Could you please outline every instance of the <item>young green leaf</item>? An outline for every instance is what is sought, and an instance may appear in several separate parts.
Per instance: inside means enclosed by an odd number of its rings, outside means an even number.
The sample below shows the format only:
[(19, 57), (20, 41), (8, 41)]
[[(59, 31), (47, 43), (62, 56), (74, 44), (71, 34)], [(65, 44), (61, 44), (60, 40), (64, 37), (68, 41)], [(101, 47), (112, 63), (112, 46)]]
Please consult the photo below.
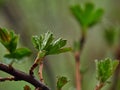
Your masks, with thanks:
[(0, 28), (0, 41), (3, 45), (9, 52), (9, 53), (4, 55), (4, 57), (8, 58), (9, 60), (10, 62), (11, 60), (11, 64), (16, 60), (22, 59), (23, 57), (28, 56), (32, 53), (31, 52), (28, 48), (17, 48), (17, 47), (19, 36), (12, 31), (2, 28)]
[(117, 60), (112, 60), (108, 58), (104, 59), (106, 60), (102, 60), (100, 61), (96, 60), (96, 68), (97, 74), (97, 78), (100, 83), (106, 83), (107, 81), (111, 76), (114, 72), (119, 63), (119, 61)]
[(6, 48), (10, 53), (14, 52), (17, 46), (18, 41), (19, 37), (20, 36), (16, 35), (13, 31), (8, 31), (7, 29), (1, 28), (0, 29), (0, 41)]
[(89, 27), (93, 26), (95, 24), (100, 21), (102, 17), (104, 12), (103, 9), (97, 9), (95, 13), (94, 11), (94, 15), (95, 16), (91, 17), (91, 22), (89, 23)]
[(5, 42), (9, 42), (10, 41), (10, 37), (9, 33), (6, 29), (2, 28), (0, 28), (0, 40)]
[(60, 52), (60, 48), (61, 48), (66, 45), (66, 43), (67, 41), (60, 38), (56, 40), (57, 41), (52, 42), (49, 48), (48, 49), (47, 55), (48, 53), (48, 55), (51, 54), (58, 54)]
[(63, 77), (58, 77), (57, 85), (57, 89), (60, 90), (62, 90), (62, 88), (66, 83), (67, 85), (68, 81), (67, 77), (61, 76)]
[(70, 8), (72, 12), (72, 13), (81, 25), (82, 26), (84, 26), (84, 22), (83, 24), (84, 20), (82, 17), (83, 15), (83, 11), (80, 5), (73, 5), (75, 6), (71, 6)]
[(108, 45), (112, 46), (115, 42), (117, 36), (117, 32), (116, 28), (112, 27), (111, 28), (105, 29), (104, 34), (105, 39), (108, 44)]
[(67, 41), (62, 39), (63, 38), (60, 38), (54, 41), (54, 38), (52, 33), (50, 32), (48, 32), (44, 34), (39, 36), (33, 36), (32, 41), (35, 48), (40, 52), (40, 56), (44, 57), (44, 56), (53, 54), (57, 54), (69, 51), (72, 49), (69, 47), (63, 47), (66, 45)]
[(93, 4), (94, 3), (86, 3), (84, 7), (85, 8), (81, 8), (81, 7), (82, 6), (78, 5), (71, 6), (71, 11), (75, 17), (81, 25), (82, 28), (85, 28), (93, 26), (95, 24), (100, 21), (101, 18), (103, 14), (103, 9), (99, 9), (95, 10), (95, 8)]
[(9, 54), (7, 54), (3, 57), (9, 58), (16, 59), (18, 60), (23, 58), (24, 57), (31, 55), (31, 51), (27, 48), (20, 48), (16, 49), (13, 53)]

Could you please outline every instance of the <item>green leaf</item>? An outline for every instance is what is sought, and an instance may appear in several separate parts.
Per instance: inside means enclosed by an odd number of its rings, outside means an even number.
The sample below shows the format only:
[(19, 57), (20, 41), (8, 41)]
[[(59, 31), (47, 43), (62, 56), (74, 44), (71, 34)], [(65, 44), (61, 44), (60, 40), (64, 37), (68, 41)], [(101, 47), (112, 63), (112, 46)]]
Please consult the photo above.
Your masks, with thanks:
[(118, 66), (119, 62), (118, 60), (112, 60), (108, 58), (104, 59), (106, 60), (99, 60), (101, 61), (96, 60), (96, 68), (97, 74), (97, 78), (99, 82), (103, 83), (107, 82), (107, 81), (115, 71), (116, 67)]
[(48, 32), (42, 35), (39, 36), (41, 37), (35, 36), (33, 36), (32, 40), (34, 47), (40, 51), (41, 49), (41, 51), (47, 48), (50, 44), (51, 42), (52, 44), (52, 42), (54, 38), (53, 39), (53, 34), (50, 32)]
[(11, 53), (15, 51), (16, 50), (19, 37), (20, 36), (16, 35), (12, 37), (10, 42), (9, 43), (8, 48)]
[(112, 46), (115, 42), (117, 35), (118, 32), (117, 32), (116, 28), (112, 27), (105, 29), (104, 34), (105, 39), (108, 45)]
[(9, 33), (6, 29), (2, 28), (0, 28), (0, 40), (5, 42), (9, 42), (10, 41), (10, 37)]
[(27, 48), (19, 48), (15, 50), (16, 51), (10, 54), (6, 54), (4, 57), (8, 58), (17, 59), (18, 59), (18, 60), (23, 58), (24, 57), (31, 55), (31, 51)]
[(48, 54), (59, 54), (57, 53), (61, 50), (59, 49), (65, 46), (67, 41), (60, 38), (58, 39), (52, 43), (51, 44), (51, 45), (48, 49), (47, 55)]
[(66, 48), (62, 48), (57, 51), (56, 54), (64, 53), (65, 52), (72, 51), (72, 48), (70, 47), (64, 47)]
[(35, 48), (39, 50), (40, 50), (41, 44), (41, 42), (39, 42), (43, 40), (39, 40), (41, 39), (37, 36), (33, 36), (32, 38), (32, 42)]
[(102, 17), (104, 12), (103, 9), (97, 9), (96, 12), (92, 13), (95, 15), (92, 17), (91, 16), (91, 20), (89, 24), (89, 27), (93, 26), (95, 24), (100, 21)]
[(58, 77), (57, 85), (57, 89), (60, 90), (61, 90), (64, 85), (68, 83), (68, 81), (67, 77), (61, 76), (63, 77)]
[(47, 49), (50, 44), (51, 44), (54, 39), (53, 34), (52, 32), (48, 32), (44, 34), (44, 37), (42, 47), (43, 45), (42, 49)]
[(35, 48), (40, 52), (40, 56), (43, 57), (47, 55), (56, 54), (63, 53), (71, 50), (71, 48), (67, 47), (63, 47), (66, 45), (67, 41), (68, 40), (62, 40), (64, 39), (60, 38), (56, 40), (54, 40), (53, 33), (49, 32), (46, 33), (39, 36), (33, 36), (32, 41)]
[(14, 52), (17, 46), (18, 41), (19, 37), (20, 36), (16, 35), (13, 31), (8, 31), (7, 29), (1, 28), (0, 29), (0, 41), (10, 53)]
[(85, 6), (85, 10), (84, 10), (82, 18), (83, 18), (83, 21), (84, 25), (83, 23), (84, 27), (88, 27), (88, 24), (92, 23), (91, 22), (91, 17), (93, 17), (93, 13), (94, 9), (95, 8), (93, 4), (89, 3), (86, 3)]
[(84, 31), (84, 28), (90, 27), (94, 25), (100, 21), (101, 17), (102, 17), (104, 12), (103, 13), (103, 9), (97, 9), (96, 11), (93, 3), (86, 3), (84, 6), (84, 8), (81, 8), (81, 5), (77, 5), (71, 6), (70, 10), (71, 8), (71, 11), (75, 17), (81, 25)]
[(83, 23), (84, 21), (82, 17), (83, 15), (83, 11), (80, 5), (73, 5), (75, 6), (71, 6), (70, 8), (72, 12), (72, 13), (82, 26), (85, 24)]

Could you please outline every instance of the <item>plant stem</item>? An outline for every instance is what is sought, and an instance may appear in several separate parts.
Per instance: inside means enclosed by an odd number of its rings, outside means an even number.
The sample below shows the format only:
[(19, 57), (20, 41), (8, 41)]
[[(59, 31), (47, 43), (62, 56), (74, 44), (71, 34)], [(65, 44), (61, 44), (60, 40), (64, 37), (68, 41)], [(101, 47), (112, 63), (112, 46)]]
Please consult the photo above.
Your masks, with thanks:
[(81, 79), (82, 76), (80, 72), (80, 59), (81, 53), (83, 49), (86, 37), (86, 32), (87, 28), (83, 28), (82, 31), (82, 36), (79, 42), (80, 42), (80, 49), (79, 50), (75, 52), (75, 62), (76, 68), (75, 66), (76, 70), (76, 90), (82, 90), (81, 84), (82, 78)]
[(40, 52), (38, 52), (38, 54), (34, 62), (34, 63), (30, 69), (30, 71), (29, 72), (32, 77), (34, 73), (33, 72), (34, 69), (39, 65), (38, 75), (40, 79), (40, 81), (44, 83), (43, 74), (42, 76), (43, 65), (43, 61), (44, 57), (41, 58), (39, 55), (40, 55)]
[(76, 70), (76, 90), (81, 90), (81, 75), (79, 67), (80, 69), (80, 54), (81, 53), (77, 52), (75, 54), (75, 58), (76, 64), (75, 62), (76, 66), (75, 64), (76, 68), (75, 66)]
[(86, 37), (86, 30), (88, 29), (84, 28), (82, 30), (82, 36), (80, 40), (80, 52), (81, 52), (84, 46), (85, 41)]
[(29, 71), (29, 73), (32, 77), (34, 73), (33, 72), (34, 69), (41, 63), (44, 58), (40, 58), (39, 55), (39, 51), (38, 54), (35, 60), (33, 65), (31, 67)]
[(41, 88), (43, 90), (50, 90), (48, 87), (41, 82), (36, 79), (33, 77), (30, 76), (32, 75), (29, 75), (21, 71), (14, 69), (16, 68), (10, 67), (9, 66), (2, 63), (0, 63), (0, 70), (9, 74), (15, 77), (15, 81), (21, 81), (22, 80), (32, 84), (33, 86), (37, 88)]
[(101, 90), (101, 89), (104, 85), (104, 83), (98, 83), (100, 84), (96, 85), (95, 90)]
[(44, 83), (43, 75), (42, 74), (43, 66), (43, 62), (40, 62), (39, 70), (38, 73), (40, 80), (40, 81)]

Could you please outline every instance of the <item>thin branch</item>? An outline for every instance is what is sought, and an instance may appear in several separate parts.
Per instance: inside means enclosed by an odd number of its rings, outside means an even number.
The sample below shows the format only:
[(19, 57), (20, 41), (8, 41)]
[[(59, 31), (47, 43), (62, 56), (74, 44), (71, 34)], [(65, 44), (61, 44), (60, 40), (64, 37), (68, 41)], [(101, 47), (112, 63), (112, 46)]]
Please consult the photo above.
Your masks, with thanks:
[(43, 61), (44, 57), (42, 58), (39, 57), (40, 53), (39, 55), (39, 51), (38, 54), (35, 60), (33, 65), (32, 65), (30, 69), (29, 73), (32, 77), (34, 75), (33, 71), (39, 64), (39, 69), (38, 74), (41, 82), (44, 83), (43, 74), (42, 76), (43, 65)]
[(36, 79), (30, 75), (27, 74), (19, 70), (17, 70), (14, 68), (13, 67), (9, 67), (9, 66), (2, 63), (0, 63), (0, 70), (9, 74), (15, 77), (17, 81), (18, 79), (18, 81), (22, 80), (32, 84), (33, 86), (37, 88), (41, 88), (41, 90), (50, 90), (48, 87), (41, 82)]
[(41, 62), (39, 68), (38, 74), (40, 79), (40, 81), (44, 83), (43, 74), (42, 76), (43, 66), (43, 62)]
[(14, 77), (5, 77), (7, 78), (0, 77), (0, 82), (5, 81), (9, 80), (7, 81), (13, 81), (14, 80), (15, 82), (16, 78)]
[(82, 90), (82, 84), (81, 86), (82, 77), (81, 79), (82, 76), (80, 72), (80, 59), (81, 53), (83, 49), (85, 43), (86, 33), (85, 31), (84, 33), (85, 30), (82, 31), (82, 36), (79, 42), (80, 42), (80, 50), (79, 50), (75, 52), (75, 56), (73, 57), (75, 57), (76, 71), (76, 90)]
[(80, 53), (78, 52), (75, 53), (75, 57), (76, 63), (75, 62), (76, 66), (75, 64), (76, 68), (75, 66), (76, 69), (76, 90), (81, 90), (81, 79), (80, 68), (79, 70), (80, 66)]
[(36, 67), (42, 62), (44, 58), (40, 58), (39, 55), (39, 51), (38, 54), (35, 60), (33, 65), (31, 67), (29, 71), (29, 73), (32, 77), (34, 74), (33, 72)]

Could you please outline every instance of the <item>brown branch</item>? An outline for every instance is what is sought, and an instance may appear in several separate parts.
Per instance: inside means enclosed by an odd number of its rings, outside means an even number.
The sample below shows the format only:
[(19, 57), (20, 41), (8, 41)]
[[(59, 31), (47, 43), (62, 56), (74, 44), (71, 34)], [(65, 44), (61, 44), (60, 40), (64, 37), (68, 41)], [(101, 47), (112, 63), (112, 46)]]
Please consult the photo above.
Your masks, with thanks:
[(14, 69), (16, 68), (10, 67), (9, 66), (2, 63), (0, 63), (0, 70), (9, 74), (15, 77), (17, 81), (18, 79), (18, 81), (22, 80), (32, 84), (33, 86), (37, 88), (42, 88), (39, 90), (50, 90), (48, 87), (41, 82), (36, 79), (30, 75), (27, 74), (19, 70)]
[(32, 77), (34, 75), (33, 70), (43, 61), (44, 57), (42, 58), (39, 57), (39, 51), (38, 54), (35, 60), (33, 65), (31, 67), (29, 71), (29, 73)]

